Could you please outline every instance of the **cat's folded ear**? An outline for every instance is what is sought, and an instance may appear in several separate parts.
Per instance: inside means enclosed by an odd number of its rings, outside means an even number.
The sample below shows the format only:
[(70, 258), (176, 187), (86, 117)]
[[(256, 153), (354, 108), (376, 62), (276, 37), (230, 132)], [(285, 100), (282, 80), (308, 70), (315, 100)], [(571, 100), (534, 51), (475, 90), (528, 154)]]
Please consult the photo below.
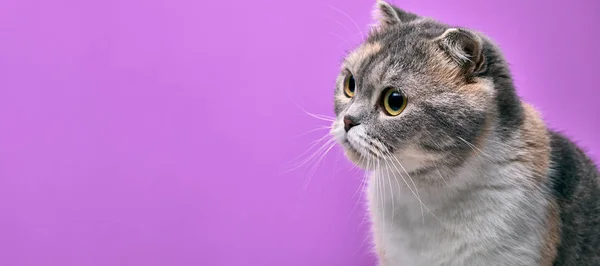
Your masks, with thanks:
[(384, 30), (396, 24), (405, 23), (409, 22), (418, 18), (417, 15), (403, 10), (382, 0), (377, 0), (373, 10), (373, 19), (375, 20), (375, 24), (373, 25), (376, 30)]
[(466, 29), (452, 28), (447, 30), (440, 36), (434, 40), (438, 46), (462, 68), (466, 75), (477, 75), (485, 70), (485, 57), (483, 53), (483, 40), (475, 33)]

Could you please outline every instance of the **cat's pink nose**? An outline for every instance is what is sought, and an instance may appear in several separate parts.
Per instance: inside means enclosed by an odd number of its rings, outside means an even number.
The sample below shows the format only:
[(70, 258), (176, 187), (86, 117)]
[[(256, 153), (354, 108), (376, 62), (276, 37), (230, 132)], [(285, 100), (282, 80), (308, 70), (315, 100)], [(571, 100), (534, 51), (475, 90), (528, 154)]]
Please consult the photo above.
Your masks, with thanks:
[(356, 118), (352, 117), (353, 116), (346, 115), (343, 120), (344, 122), (344, 128), (347, 133), (351, 128), (360, 124), (361, 123), (356, 122)]

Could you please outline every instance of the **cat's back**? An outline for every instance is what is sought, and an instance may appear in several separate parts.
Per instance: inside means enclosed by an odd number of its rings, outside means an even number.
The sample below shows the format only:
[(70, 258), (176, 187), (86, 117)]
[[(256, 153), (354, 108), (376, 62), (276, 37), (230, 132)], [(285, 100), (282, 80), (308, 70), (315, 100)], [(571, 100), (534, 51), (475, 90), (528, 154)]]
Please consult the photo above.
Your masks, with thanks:
[(583, 266), (600, 265), (600, 175), (594, 163), (577, 145), (561, 134), (556, 132), (550, 132), (551, 140), (551, 156), (552, 164), (549, 179), (549, 186), (553, 194), (557, 211), (555, 236), (547, 239), (551, 242), (555, 242), (556, 248), (554, 266), (572, 265)]

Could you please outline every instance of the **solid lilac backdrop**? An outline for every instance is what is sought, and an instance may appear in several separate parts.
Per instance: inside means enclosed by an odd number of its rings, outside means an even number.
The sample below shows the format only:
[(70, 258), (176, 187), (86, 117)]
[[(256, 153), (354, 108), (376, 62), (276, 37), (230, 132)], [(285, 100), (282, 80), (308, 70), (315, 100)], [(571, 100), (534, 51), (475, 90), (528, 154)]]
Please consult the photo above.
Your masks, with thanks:
[[(345, 50), (361, 41), (361, 31), (366, 31), (374, 1), (310, 0), (295, 1), (113, 0), (91, 1), (67, 0), (1, 0), (0, 5), (0, 265), (12, 266), (199, 265), (345, 265), (372, 265), (364, 207), (359, 190), (362, 173), (349, 165), (335, 147), (310, 176), (313, 162), (288, 173), (299, 155), (310, 147), (311, 142), (326, 134), (327, 130), (308, 131), (328, 125), (300, 110), (331, 116), (333, 83)], [(395, 0), (401, 7), (451, 23), (474, 27), (490, 35), (502, 46), (513, 70), (520, 95), (538, 107), (554, 128), (563, 129), (594, 155), (600, 151), (598, 115), (600, 44), (600, 1), (471, 1)]]

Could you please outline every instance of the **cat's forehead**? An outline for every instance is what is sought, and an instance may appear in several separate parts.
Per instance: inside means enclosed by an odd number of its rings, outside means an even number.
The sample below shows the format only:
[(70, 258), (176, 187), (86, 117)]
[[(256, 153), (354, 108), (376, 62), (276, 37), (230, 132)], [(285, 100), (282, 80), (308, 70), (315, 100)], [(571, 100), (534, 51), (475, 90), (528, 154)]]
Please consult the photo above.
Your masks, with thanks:
[(383, 32), (372, 32), (364, 42), (347, 55), (342, 66), (352, 72), (356, 72), (361, 68), (368, 64), (374, 67), (373, 62), (380, 62), (390, 58), (389, 63), (399, 63), (402, 61), (414, 61), (415, 58), (424, 57), (432, 50), (428, 49), (429, 41), (433, 39), (442, 33), (444, 29), (439, 25), (425, 22), (413, 23), (409, 25), (401, 25)]
[(344, 60), (344, 67), (351, 70), (351, 71), (359, 68), (360, 64), (373, 56), (378, 53), (382, 50), (382, 44), (378, 41), (367, 41), (362, 44), (351, 52)]

